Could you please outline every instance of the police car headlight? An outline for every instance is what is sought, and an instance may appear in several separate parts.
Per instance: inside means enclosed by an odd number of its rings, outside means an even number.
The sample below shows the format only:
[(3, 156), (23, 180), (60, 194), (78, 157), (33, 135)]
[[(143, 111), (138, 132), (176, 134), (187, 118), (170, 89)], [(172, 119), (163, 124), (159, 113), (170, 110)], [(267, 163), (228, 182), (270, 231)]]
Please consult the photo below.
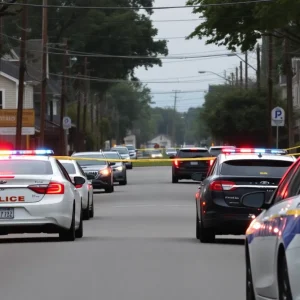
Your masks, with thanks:
[(103, 169), (99, 171), (99, 175), (100, 174), (104, 176), (108, 176), (110, 174), (110, 170), (108, 169)]
[(123, 167), (121, 166), (117, 166), (119, 167), (114, 168), (114, 170), (118, 171), (122, 171)]

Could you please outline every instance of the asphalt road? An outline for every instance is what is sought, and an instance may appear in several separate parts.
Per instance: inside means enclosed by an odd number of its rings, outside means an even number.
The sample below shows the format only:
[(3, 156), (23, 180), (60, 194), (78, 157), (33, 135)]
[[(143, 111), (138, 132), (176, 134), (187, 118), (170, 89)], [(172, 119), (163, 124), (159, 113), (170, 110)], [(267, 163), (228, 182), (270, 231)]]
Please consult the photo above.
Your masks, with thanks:
[(217, 244), (202, 244), (195, 239), (195, 212), (194, 195), (197, 189), (197, 184), (193, 183), (170, 184), (171, 176), (169, 167), (152, 167), (148, 168), (137, 168), (128, 171), (128, 185), (115, 187), (115, 193), (111, 194), (100, 193), (95, 195), (95, 219), (84, 222), (84, 239), (73, 242), (60, 243), (55, 236), (12, 236), (0, 239), (0, 300), (100, 300), (196, 300), (220, 300), (245, 299), (245, 283), (244, 250), (242, 240), (225, 238), (217, 240)]

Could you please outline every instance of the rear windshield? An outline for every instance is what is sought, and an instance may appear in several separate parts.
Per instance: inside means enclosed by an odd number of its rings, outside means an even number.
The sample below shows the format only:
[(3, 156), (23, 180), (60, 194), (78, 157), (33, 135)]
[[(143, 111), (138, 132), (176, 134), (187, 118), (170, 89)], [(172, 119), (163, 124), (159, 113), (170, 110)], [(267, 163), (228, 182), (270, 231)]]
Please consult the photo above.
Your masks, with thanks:
[(115, 159), (120, 159), (120, 157), (118, 153), (116, 152), (112, 152), (114, 153), (104, 153), (104, 155), (106, 158)]
[[(81, 166), (98, 165), (105, 165), (107, 164), (106, 161), (102, 161), (94, 160), (90, 159), (92, 160), (77, 160), (78, 164)], [(85, 154), (87, 155), (78, 155), (74, 157), (87, 158), (92, 158), (101, 159), (105, 159), (103, 155), (99, 155), (95, 154), (94, 155), (90, 154)]]
[(183, 158), (191, 158), (206, 157), (210, 157), (209, 151), (205, 149), (201, 150), (193, 150), (187, 149), (189, 150), (179, 150), (178, 153), (178, 157)]
[(76, 174), (76, 170), (74, 165), (71, 163), (61, 163), (68, 173), (69, 174)]
[(121, 154), (128, 154), (128, 149), (126, 148), (114, 148), (112, 149), (111, 150), (111, 151), (115, 151), (120, 153)]
[(53, 173), (52, 167), (50, 162), (49, 161), (27, 160), (1, 160), (0, 163), (0, 176), (1, 174), (8, 175), (6, 174), (23, 175), (52, 175)]
[(209, 151), (212, 156), (217, 156), (222, 153), (222, 148), (215, 148), (213, 149), (212, 149)]
[(271, 160), (231, 160), (223, 163), (222, 162), (220, 174), (223, 175), (246, 176), (257, 176), (268, 177), (281, 178), (284, 174), (288, 168), (293, 162), (289, 161)]

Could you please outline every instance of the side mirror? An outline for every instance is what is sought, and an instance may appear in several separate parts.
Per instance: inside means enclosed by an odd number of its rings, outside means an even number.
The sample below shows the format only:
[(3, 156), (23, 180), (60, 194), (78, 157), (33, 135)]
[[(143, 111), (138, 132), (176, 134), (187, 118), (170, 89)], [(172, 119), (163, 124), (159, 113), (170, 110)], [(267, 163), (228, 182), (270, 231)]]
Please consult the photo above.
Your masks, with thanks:
[(174, 159), (175, 157), (175, 155), (170, 155), (169, 157), (170, 159)]
[(92, 174), (86, 174), (86, 178), (89, 180), (91, 180), (95, 179), (95, 176)]
[(108, 164), (110, 165), (108, 166), (112, 166), (116, 164), (115, 162), (109, 162)]
[(243, 205), (244, 206), (250, 208), (266, 208), (266, 192), (262, 191), (258, 191), (260, 192), (255, 192), (246, 194), (242, 197), (241, 202)]
[(75, 176), (74, 179), (74, 185), (77, 186), (83, 185), (86, 181), (85, 178), (77, 176)]
[(194, 173), (193, 175), (192, 173), (191, 179), (195, 181), (201, 182), (204, 178), (204, 175), (201, 173)]

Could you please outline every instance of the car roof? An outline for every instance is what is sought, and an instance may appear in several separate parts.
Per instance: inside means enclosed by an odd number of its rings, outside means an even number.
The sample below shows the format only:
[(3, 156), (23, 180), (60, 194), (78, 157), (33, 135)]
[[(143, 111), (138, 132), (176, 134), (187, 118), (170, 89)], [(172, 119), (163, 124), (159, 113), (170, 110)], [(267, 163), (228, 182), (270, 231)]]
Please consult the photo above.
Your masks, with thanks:
[(98, 155), (103, 156), (103, 153), (101, 152), (94, 151), (96, 152), (83, 152), (73, 153), (72, 156), (78, 156), (89, 155), (93, 154), (91, 155)]
[(0, 160), (8, 160), (12, 159), (17, 160), (15, 159), (26, 160), (31, 160), (35, 161), (36, 160), (45, 161), (49, 161), (51, 158), (55, 160), (55, 158), (50, 156), (40, 155), (1, 155), (0, 158)]
[(67, 163), (76, 164), (76, 161), (71, 159), (69, 160), (60, 160), (59, 158), (59, 162), (62, 163)]
[(231, 148), (237, 148), (234, 146), (212, 146), (208, 149), (213, 150), (211, 149), (216, 149)]
[(234, 154), (230, 153), (232, 154), (221, 154), (219, 155), (220, 159), (220, 163), (221, 162), (232, 160), (258, 160), (265, 159), (270, 160), (285, 161), (289, 161), (293, 162), (297, 159), (293, 156), (282, 155), (272, 154), (261, 154), (261, 155), (257, 153), (249, 154)]
[(116, 154), (116, 151), (103, 151), (102, 153), (105, 155), (106, 154)]
[(184, 150), (203, 150), (207, 151), (209, 150), (205, 147), (185, 147), (178, 149), (179, 151)]
[(127, 150), (127, 147), (125, 146), (115, 146), (110, 149), (122, 148), (126, 148)]

